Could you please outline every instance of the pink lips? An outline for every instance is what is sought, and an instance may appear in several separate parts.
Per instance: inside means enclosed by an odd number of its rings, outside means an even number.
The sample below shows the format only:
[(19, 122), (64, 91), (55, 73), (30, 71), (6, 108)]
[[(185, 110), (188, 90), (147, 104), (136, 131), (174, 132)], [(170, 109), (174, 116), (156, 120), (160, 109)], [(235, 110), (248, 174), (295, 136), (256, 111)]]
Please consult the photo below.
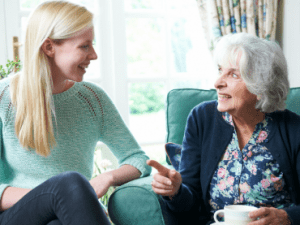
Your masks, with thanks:
[(85, 72), (86, 72), (86, 68), (88, 68), (89, 64), (90, 63), (86, 64), (82, 64), (78, 66), (79, 68)]

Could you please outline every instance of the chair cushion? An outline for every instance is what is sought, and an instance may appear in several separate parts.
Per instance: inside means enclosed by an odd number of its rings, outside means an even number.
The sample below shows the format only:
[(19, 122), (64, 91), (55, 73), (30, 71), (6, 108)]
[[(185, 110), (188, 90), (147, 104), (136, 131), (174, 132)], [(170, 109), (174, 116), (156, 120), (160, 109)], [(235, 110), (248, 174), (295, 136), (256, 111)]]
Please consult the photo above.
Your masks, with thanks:
[(192, 108), (193, 108), (200, 103), (204, 101), (208, 101), (212, 100), (217, 99), (217, 95), (216, 90), (205, 90), (197, 89), (186, 88), (182, 89), (174, 89), (169, 92), (167, 96), (166, 120), (167, 126), (167, 134), (166, 143), (170, 142), (178, 144), (182, 144), (182, 141), (187, 118)]
[(136, 224), (151, 225), (165, 225), (164, 218), (159, 201), (161, 197), (155, 194), (152, 189), (151, 182), (153, 180), (152, 176), (148, 176), (150, 177), (141, 178), (127, 183), (117, 188), (111, 196), (109, 200), (108, 209), (109, 215), (111, 219), (115, 225), (132, 225)]
[(179, 171), (179, 166), (181, 159), (181, 150), (182, 146), (178, 144), (172, 143), (168, 143), (166, 144), (165, 145), (165, 150), (168, 158), (172, 165), (176, 171)]
[[(212, 89), (213, 90), (206, 90), (187, 88), (181, 89), (174, 89), (169, 92), (167, 96), (166, 120), (167, 132), (166, 143), (170, 142), (177, 144), (182, 144), (183, 137), (187, 118), (191, 110), (197, 105), (204, 101), (217, 100), (217, 95), (216, 90)], [(171, 163), (168, 157), (166, 158), (167, 163), (171, 165)]]
[(300, 115), (300, 88), (298, 87), (296, 88), (291, 88), (288, 96), (287, 97), (286, 104), (286, 108), (295, 113), (299, 115)]

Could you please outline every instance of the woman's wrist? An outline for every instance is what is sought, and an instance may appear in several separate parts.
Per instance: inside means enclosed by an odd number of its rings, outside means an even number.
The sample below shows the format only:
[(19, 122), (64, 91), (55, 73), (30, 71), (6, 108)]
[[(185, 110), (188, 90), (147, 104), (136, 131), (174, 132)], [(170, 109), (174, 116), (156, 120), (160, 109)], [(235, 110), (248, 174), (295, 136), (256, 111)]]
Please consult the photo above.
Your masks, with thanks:
[(114, 186), (114, 182), (115, 184), (114, 179), (114, 178), (112, 174), (108, 173), (104, 173), (102, 174), (105, 180), (106, 180), (109, 185), (110, 186)]
[(172, 200), (177, 197), (180, 191), (181, 187), (181, 184), (178, 189), (173, 195), (169, 196), (169, 199)]
[(139, 178), (141, 174), (139, 170), (132, 166), (126, 164), (117, 169), (104, 173), (102, 173), (111, 177), (108, 177), (108, 181), (109, 179), (111, 183), (111, 186), (119, 186), (132, 180)]
[(113, 185), (114, 183), (114, 179), (112, 175), (113, 174), (107, 173), (101, 173), (103, 174), (99, 174), (97, 177), (93, 178), (95, 179), (99, 182), (101, 182), (101, 183), (106, 185), (107, 186), (115, 186)]

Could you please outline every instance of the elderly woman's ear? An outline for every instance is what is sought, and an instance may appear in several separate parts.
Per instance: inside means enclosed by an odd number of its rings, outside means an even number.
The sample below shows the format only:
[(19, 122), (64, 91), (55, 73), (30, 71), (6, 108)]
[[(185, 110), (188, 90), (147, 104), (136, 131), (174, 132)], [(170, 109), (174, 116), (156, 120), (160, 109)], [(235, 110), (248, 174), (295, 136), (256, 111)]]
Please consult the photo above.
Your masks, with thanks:
[(257, 101), (260, 101), (261, 99), (261, 95), (257, 95)]

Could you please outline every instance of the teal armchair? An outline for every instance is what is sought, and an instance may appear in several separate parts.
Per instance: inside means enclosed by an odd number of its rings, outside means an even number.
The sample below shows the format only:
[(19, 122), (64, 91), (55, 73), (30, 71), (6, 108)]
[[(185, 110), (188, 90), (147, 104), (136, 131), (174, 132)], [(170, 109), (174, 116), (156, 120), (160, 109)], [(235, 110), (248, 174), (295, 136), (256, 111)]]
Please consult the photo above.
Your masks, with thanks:
[[(163, 202), (162, 197), (155, 194), (152, 190), (151, 186), (152, 176), (150, 176), (132, 181), (117, 188), (110, 198), (108, 206), (109, 214), (115, 225), (168, 225), (173, 223), (166, 215), (162, 206)], [(188, 115), (192, 108), (202, 102), (217, 99), (217, 95), (216, 90), (186, 89), (173, 89), (168, 94), (166, 104), (166, 121), (167, 135), (166, 142), (182, 144), (185, 126)], [(287, 109), (288, 109), (300, 115), (300, 88), (291, 88), (287, 101)], [(166, 161), (170, 164), (168, 157), (166, 157)]]

